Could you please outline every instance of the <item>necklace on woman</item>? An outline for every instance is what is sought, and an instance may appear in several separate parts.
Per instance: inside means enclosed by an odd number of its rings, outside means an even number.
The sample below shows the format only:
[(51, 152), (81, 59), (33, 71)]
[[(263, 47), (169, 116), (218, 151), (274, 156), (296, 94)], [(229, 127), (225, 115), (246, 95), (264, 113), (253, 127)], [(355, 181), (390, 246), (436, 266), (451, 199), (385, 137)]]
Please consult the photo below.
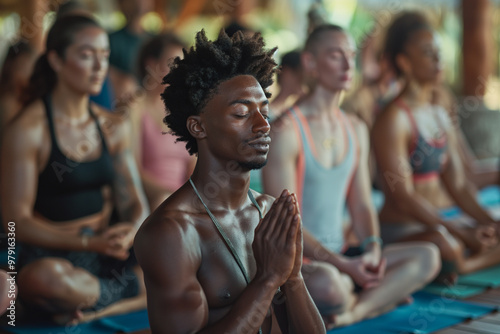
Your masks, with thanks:
[(85, 124), (87, 123), (90, 118), (90, 114), (86, 113), (79, 117), (75, 118), (69, 116), (63, 113), (54, 113), (54, 118), (73, 127), (81, 127)]

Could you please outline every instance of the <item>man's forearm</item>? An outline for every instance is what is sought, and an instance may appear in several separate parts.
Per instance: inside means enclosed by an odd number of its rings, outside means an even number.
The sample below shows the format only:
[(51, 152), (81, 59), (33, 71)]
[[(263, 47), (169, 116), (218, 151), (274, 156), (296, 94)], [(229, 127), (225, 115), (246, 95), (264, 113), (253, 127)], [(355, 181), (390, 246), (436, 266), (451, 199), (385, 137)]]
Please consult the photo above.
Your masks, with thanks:
[(231, 309), (222, 319), (198, 332), (199, 334), (224, 333), (228, 334), (257, 333), (268, 313), (273, 297), (274, 297), (278, 287), (268, 282), (255, 278), (247, 287), (239, 297), (235, 304), (231, 308)]
[(289, 333), (293, 334), (298, 333), (316, 333), (320, 334), (326, 332), (323, 321), (320, 314), (308, 292), (302, 277), (298, 277), (285, 283), (283, 287), (283, 296), (277, 298), (277, 302), (284, 301), (286, 308), (287, 315), (289, 326)]

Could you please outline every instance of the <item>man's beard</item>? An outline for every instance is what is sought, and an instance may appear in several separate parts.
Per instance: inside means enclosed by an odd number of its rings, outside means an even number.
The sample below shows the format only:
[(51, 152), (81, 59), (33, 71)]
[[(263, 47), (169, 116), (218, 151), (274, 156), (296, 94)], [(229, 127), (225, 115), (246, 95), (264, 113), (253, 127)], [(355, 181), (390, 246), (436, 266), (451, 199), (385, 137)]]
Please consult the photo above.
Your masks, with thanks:
[(238, 162), (239, 166), (244, 170), (257, 170), (262, 168), (266, 165), (267, 161), (267, 158), (265, 161), (261, 162), (252, 161), (248, 162)]

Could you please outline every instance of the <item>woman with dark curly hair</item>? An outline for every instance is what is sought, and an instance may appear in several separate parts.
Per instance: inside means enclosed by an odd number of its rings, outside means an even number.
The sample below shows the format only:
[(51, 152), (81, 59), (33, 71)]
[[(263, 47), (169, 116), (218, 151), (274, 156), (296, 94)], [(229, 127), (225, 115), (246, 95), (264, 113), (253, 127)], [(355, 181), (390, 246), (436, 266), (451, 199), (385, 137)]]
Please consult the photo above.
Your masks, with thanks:
[[(385, 195), (385, 203), (380, 213), (381, 235), (386, 242), (421, 240), (433, 242), (439, 247), (443, 263), (443, 279), (453, 280), (457, 273), (469, 273), (500, 262), (499, 225), (478, 203), (472, 183), (466, 176), (459, 152), (458, 132), (445, 109), (433, 103), (433, 95), (440, 82), (442, 70), (439, 47), (434, 31), (424, 16), (416, 12), (407, 12), (399, 16), (392, 24), (387, 33), (385, 51), (398, 76), (404, 79), (405, 84), (400, 95), (393, 100), (377, 119), (372, 132), (374, 148)], [(469, 224), (444, 220), (439, 211), (455, 204), (475, 221)]]
[(130, 251), (135, 233), (148, 213), (128, 140), (128, 124), (114, 115), (89, 102), (89, 95), (99, 93), (108, 68), (109, 44), (105, 31), (91, 18), (80, 16), (65, 16), (56, 21), (48, 33), (45, 53), (37, 60), (26, 95), (26, 105), (6, 130), (1, 162), (1, 192), (4, 223), (15, 222), (16, 238), (21, 247), (17, 265), (19, 297), (33, 316), (34, 310), (49, 313), (57, 322), (81, 321), (100, 316), (125, 312), (146, 306), (141, 270)]
[(223, 32), (212, 43), (202, 30), (196, 37), (196, 46), (184, 52), (184, 59), (176, 58), (170, 72), (163, 81), (167, 86), (162, 96), (168, 113), (164, 121), (192, 155), (197, 154), (197, 163), (191, 178), (155, 210), (139, 231), (134, 244), (139, 262), (143, 269), (147, 288), (149, 319), (153, 333), (323, 333), (325, 329), (320, 316), (306, 289), (301, 273), (302, 261), (302, 243), (301, 222), (294, 196), (285, 190), (277, 200), (249, 189), (250, 170), (261, 167), (266, 163), (269, 146), (269, 94), (267, 90), (271, 83), (276, 64), (272, 58), (275, 49), (265, 51), (263, 39), (259, 34), (245, 38), (241, 32), (230, 38)]

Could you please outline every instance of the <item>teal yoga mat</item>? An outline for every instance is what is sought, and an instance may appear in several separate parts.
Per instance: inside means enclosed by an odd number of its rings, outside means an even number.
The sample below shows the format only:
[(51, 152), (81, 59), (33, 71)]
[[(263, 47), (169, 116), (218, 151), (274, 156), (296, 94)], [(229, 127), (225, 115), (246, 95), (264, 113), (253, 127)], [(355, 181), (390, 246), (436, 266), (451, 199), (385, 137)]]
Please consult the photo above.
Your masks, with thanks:
[(486, 287), (482, 286), (458, 284), (451, 286), (447, 286), (440, 284), (436, 284), (432, 283), (434, 284), (430, 284), (424, 288), (424, 291), (437, 295), (446, 297), (451, 298), (465, 299), (482, 293), (486, 290)]
[(490, 268), (484, 269), (474, 273), (460, 276), (457, 285), (449, 286), (433, 283), (424, 288), (425, 291), (439, 295), (443, 295), (462, 299), (477, 295), (485, 291), (489, 288), (495, 288), (500, 287), (500, 265)]
[(14, 327), (10, 326), (3, 326), (1, 330), (16, 334), (98, 334), (113, 334), (119, 332), (124, 333), (128, 333), (149, 328), (149, 324), (147, 312), (145, 309), (127, 314), (103, 318), (92, 322), (78, 325), (66, 326), (34, 325), (36, 324), (23, 326), (18, 324)]
[[(495, 267), (485, 269), (471, 274), (459, 276), (458, 285), (452, 286), (448, 286), (436, 284), (431, 284), (426, 287), (425, 291), (440, 295), (452, 296), (458, 298), (467, 298), (482, 293), (488, 288), (495, 288), (500, 287), (500, 265)], [(490, 186), (480, 191), (478, 195), (478, 199), (481, 204), (492, 212), (498, 212), (498, 208), (500, 204), (500, 188), (497, 186)], [(445, 219), (453, 219), (460, 216), (462, 213), (460, 209), (454, 207), (442, 211), (441, 216)]]
[[(424, 292), (419, 292), (413, 295), (415, 301), (409, 305), (402, 306), (386, 314), (348, 327), (332, 330), (328, 334), (350, 334), (369, 333), (373, 334), (408, 333), (430, 333), (456, 324), (468, 319), (475, 319), (496, 309), (492, 306), (460, 301)], [(86, 334), (112, 334), (118, 332), (131, 332), (149, 328), (148, 318), (146, 310), (128, 314), (104, 318), (93, 322), (76, 326), (60, 327), (54, 326), (6, 327), (2, 328), (16, 334), (61, 334), (73, 333)]]
[(480, 271), (465, 275), (459, 277), (458, 283), (462, 285), (477, 286), (482, 286), (488, 288), (495, 288), (500, 287), (500, 265), (490, 268), (485, 269)]
[[(478, 194), (478, 202), (483, 206), (487, 208), (491, 208), (500, 205), (500, 187), (496, 186), (490, 186), (481, 190)], [(457, 207), (452, 207), (447, 209), (441, 210), (441, 216), (446, 219), (449, 219), (460, 216), (463, 212)]]
[(355, 334), (359, 333), (382, 334), (389, 334), (393, 333), (398, 334), (409, 333), (422, 334), (431, 333), (460, 323), (465, 320), (478, 318), (495, 310), (493, 306), (461, 301), (455, 299), (420, 291), (414, 294), (414, 302), (409, 305), (401, 306), (390, 312), (375, 318), (366, 320), (350, 326), (331, 330), (327, 334)]
[[(382, 333), (386, 334), (395, 333), (430, 333), (460, 323), (467, 319), (474, 319), (491, 312), (496, 308), (493, 306), (461, 301), (442, 295), (437, 295), (424, 292), (418, 292), (413, 295), (415, 301), (411, 304), (399, 307), (392, 311), (376, 318), (367, 320), (351, 326), (330, 331), (329, 334)], [(112, 334), (118, 332), (127, 333), (149, 328), (148, 318), (146, 310), (128, 314), (104, 318), (90, 323), (65, 327), (32, 325), (28, 326), (18, 326), (14, 327), (4, 326), (3, 329), (16, 334), (61, 334), (74, 333), (83, 334), (87, 333), (98, 334)]]

